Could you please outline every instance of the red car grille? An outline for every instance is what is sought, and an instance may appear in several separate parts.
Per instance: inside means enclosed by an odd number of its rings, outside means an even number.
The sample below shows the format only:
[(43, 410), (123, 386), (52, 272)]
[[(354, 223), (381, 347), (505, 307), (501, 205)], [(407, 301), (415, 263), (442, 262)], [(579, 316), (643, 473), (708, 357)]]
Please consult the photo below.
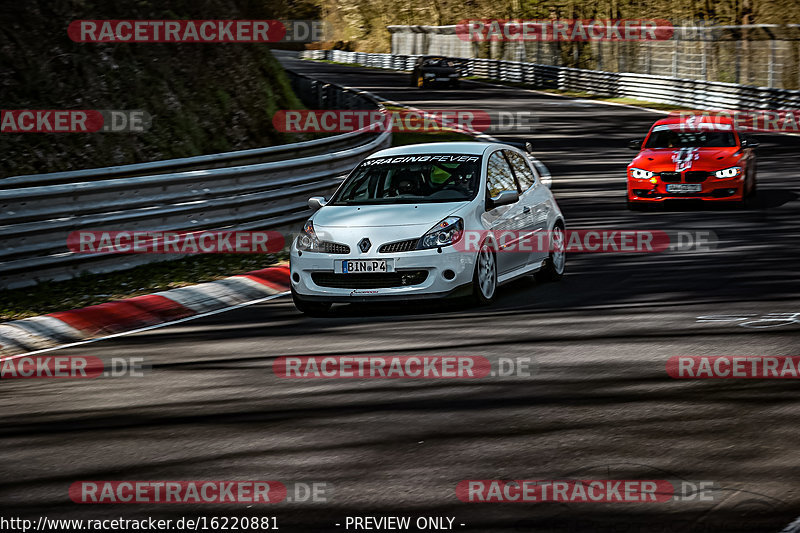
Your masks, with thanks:
[(661, 181), (668, 183), (679, 183), (681, 180), (681, 174), (678, 172), (661, 172), (660, 175)]
[(683, 181), (685, 183), (702, 183), (708, 178), (709, 173), (705, 171), (685, 171), (683, 174), (679, 172), (663, 172), (659, 173), (662, 182), (667, 183), (679, 183)]
[(708, 172), (704, 171), (686, 171), (684, 174), (684, 179), (686, 183), (700, 183), (706, 180), (708, 176)]

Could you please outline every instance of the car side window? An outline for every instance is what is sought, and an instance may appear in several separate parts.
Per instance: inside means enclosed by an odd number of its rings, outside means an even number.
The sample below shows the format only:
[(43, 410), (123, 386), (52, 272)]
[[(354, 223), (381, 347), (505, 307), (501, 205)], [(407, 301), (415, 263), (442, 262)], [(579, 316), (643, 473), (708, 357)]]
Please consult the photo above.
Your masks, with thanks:
[(523, 156), (516, 152), (509, 150), (505, 150), (504, 152), (510, 162), (522, 190), (522, 193), (534, 185), (536, 180), (535, 176), (528, 163)]
[(512, 191), (519, 192), (514, 176), (511, 169), (501, 151), (495, 151), (489, 158), (487, 164), (487, 192), (490, 197), (495, 197), (503, 191)]

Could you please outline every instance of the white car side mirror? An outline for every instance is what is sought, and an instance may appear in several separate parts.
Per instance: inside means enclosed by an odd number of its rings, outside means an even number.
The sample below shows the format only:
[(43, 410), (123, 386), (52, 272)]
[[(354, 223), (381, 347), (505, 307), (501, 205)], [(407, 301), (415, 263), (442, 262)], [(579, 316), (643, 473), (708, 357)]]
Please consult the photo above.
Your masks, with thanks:
[(324, 197), (310, 197), (307, 203), (308, 207), (315, 211), (319, 210), (322, 207), (327, 203)]
[(488, 203), (490, 208), (493, 208), (505, 205), (509, 205), (515, 203), (519, 201), (519, 196), (518, 192), (514, 191), (502, 191), (495, 197), (490, 198)]

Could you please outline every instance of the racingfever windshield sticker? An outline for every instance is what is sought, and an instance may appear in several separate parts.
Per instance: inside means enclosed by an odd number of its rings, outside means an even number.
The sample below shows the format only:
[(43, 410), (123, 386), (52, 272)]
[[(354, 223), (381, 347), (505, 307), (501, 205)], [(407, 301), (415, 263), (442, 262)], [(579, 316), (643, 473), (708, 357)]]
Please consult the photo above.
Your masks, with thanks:
[(480, 156), (475, 156), (460, 154), (426, 154), (424, 155), (416, 155), (378, 158), (363, 160), (362, 165), (367, 166), (371, 166), (383, 164), (409, 163), (420, 162), (460, 163), (469, 162), (476, 162), (480, 160)]

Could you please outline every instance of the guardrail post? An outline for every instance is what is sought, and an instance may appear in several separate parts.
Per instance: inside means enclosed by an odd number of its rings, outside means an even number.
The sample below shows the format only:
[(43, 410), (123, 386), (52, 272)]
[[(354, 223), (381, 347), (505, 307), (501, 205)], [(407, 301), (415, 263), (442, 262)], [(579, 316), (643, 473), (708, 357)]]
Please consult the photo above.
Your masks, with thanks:
[(776, 42), (773, 38), (770, 41), (770, 49), (768, 67), (768, 87), (775, 87), (774, 73), (776, 61), (775, 62), (776, 50)]
[(678, 61), (679, 45), (679, 41), (680, 40), (676, 39), (673, 53), (672, 62), (672, 77), (677, 78), (678, 76)]
[(602, 42), (598, 42), (597, 45), (597, 69), (601, 71), (603, 70), (603, 64), (604, 54), (603, 56), (604, 43)]
[(701, 69), (702, 75), (704, 80), (708, 81), (707, 62), (707, 41), (702, 41), (701, 54)]
[(735, 68), (735, 83), (741, 83), (741, 53), (742, 41), (738, 39), (735, 44), (736, 46), (736, 50), (735, 57), (736, 55)]

